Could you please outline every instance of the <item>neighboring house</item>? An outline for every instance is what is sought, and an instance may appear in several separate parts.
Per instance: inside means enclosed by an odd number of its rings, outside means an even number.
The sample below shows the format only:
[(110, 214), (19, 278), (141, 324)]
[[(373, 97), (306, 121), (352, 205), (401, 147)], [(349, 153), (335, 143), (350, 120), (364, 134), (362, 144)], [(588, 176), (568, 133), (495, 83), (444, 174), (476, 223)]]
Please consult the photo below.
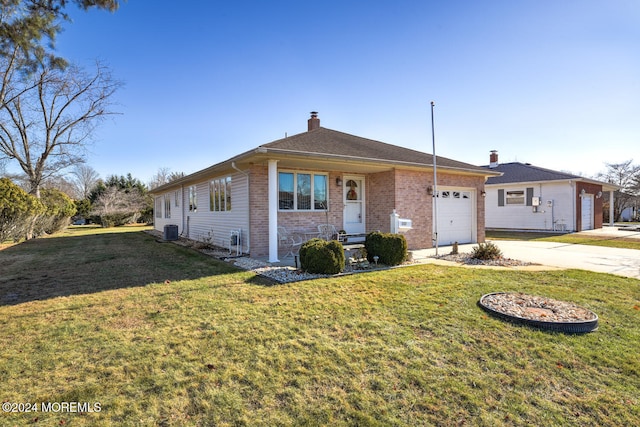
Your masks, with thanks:
[(632, 200), (632, 205), (624, 209), (621, 213), (621, 221), (629, 222), (630, 221), (637, 221), (640, 215), (640, 208), (639, 210), (640, 202), (640, 197), (634, 197)]
[(603, 192), (610, 192), (610, 200), (613, 200), (613, 192), (619, 188), (618, 186), (571, 174), (542, 168), (526, 163), (511, 163), (499, 164), (497, 151), (492, 151), (490, 157), (490, 165), (484, 167), (492, 171), (502, 172), (502, 176), (495, 176), (488, 179), (485, 185), (486, 190), (485, 205), (486, 216), (485, 223), (488, 229), (507, 229), (553, 231), (582, 231), (603, 227)]
[[(395, 209), (400, 217), (410, 219), (413, 227), (405, 233), (410, 250), (433, 246), (433, 155), (320, 127), (320, 120), (314, 111), (308, 121), (308, 131), (266, 144), (152, 190), (155, 200), (155, 228), (160, 231), (168, 224), (177, 226), (180, 235), (191, 239), (209, 241), (215, 244), (227, 246), (233, 230), (239, 230), (242, 251), (256, 257), (267, 256), (272, 263), (278, 260), (278, 226), (311, 236), (318, 225), (328, 223), (349, 233), (364, 233), (377, 230), (390, 232), (390, 217)], [(437, 189), (441, 196), (437, 203), (439, 244), (484, 242), (484, 201), (481, 196), (486, 178), (498, 174), (483, 168), (438, 156), (436, 163), (438, 176)]]

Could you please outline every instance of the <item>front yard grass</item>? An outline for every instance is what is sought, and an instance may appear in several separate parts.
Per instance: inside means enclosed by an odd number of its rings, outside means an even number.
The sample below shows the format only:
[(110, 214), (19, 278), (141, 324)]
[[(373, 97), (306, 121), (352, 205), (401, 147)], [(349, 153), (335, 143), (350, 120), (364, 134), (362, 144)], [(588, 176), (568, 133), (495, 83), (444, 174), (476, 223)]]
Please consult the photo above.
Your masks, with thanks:
[[(100, 413), (0, 413), (0, 425), (64, 425), (68, 426), (121, 425), (151, 426), (214, 425), (412, 425), (640, 425), (640, 281), (577, 270), (545, 272), (496, 271), (427, 265), (269, 287), (251, 274), (176, 245), (159, 243), (143, 232), (113, 233), (83, 229), (63, 236), (27, 242), (0, 251), (0, 401), (5, 402), (100, 402)], [(600, 330), (586, 335), (563, 335), (513, 325), (487, 316), (476, 304), (483, 293), (515, 290), (571, 301), (590, 309), (600, 315)]]

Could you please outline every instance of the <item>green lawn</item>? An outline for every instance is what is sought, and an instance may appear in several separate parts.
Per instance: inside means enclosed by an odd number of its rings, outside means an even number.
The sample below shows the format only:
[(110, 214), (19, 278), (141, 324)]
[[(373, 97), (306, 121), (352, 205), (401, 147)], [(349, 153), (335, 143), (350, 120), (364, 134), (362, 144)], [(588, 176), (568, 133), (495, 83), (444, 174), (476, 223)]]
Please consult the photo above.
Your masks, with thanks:
[[(122, 233), (78, 228), (57, 237), (26, 242), (0, 251), (0, 400), (4, 402), (99, 402), (99, 413), (0, 413), (0, 425), (142, 426), (331, 425), (383, 426), (448, 425), (550, 425), (601, 426), (640, 425), (640, 281), (582, 271), (518, 272), (423, 265), (365, 274), (271, 286), (246, 272), (170, 243), (157, 243), (150, 235), (138, 231)], [(476, 304), (483, 293), (516, 290), (571, 301), (595, 311), (600, 317), (600, 330), (586, 335), (563, 335), (516, 326), (487, 316)]]

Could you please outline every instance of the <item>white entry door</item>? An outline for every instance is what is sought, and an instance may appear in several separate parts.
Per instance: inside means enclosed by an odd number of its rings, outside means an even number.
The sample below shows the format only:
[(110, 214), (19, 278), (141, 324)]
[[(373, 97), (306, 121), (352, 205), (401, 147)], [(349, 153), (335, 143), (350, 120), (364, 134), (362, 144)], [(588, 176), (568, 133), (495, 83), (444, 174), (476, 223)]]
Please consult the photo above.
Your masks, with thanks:
[(585, 194), (582, 196), (581, 211), (581, 219), (582, 217), (581, 226), (581, 231), (590, 230), (594, 229), (593, 218), (594, 218), (593, 211), (593, 194)]
[(343, 183), (344, 217), (344, 230), (348, 233), (365, 233), (365, 181), (363, 176), (343, 176)]

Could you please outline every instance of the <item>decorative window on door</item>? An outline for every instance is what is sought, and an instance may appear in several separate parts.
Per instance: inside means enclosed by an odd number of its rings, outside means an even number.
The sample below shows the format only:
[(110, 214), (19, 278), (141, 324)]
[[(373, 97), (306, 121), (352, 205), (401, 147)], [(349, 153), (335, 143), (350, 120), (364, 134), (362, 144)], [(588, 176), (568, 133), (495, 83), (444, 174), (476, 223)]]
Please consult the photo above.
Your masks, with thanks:
[(347, 181), (346, 185), (349, 189), (347, 192), (347, 197), (346, 195), (347, 200), (359, 200), (359, 196), (360, 190), (358, 189), (358, 185), (356, 181), (351, 179)]

